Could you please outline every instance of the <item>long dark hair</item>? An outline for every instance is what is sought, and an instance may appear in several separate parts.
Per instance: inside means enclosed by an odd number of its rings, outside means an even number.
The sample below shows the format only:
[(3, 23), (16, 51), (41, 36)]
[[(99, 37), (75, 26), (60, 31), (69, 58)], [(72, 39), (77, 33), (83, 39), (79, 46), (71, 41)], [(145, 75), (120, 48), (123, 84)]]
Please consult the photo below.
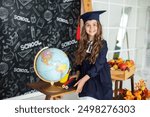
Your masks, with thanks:
[[(75, 53), (75, 64), (77, 65), (81, 65), (82, 61), (85, 59), (87, 47), (87, 44), (89, 40), (88, 38), (88, 34), (86, 32), (85, 27), (85, 23), (84, 26), (82, 28), (81, 35), (81, 39), (80, 39), (77, 51)], [(100, 22), (98, 21), (97, 20), (97, 25), (98, 27), (97, 32), (94, 37), (93, 46), (91, 54), (89, 58), (90, 63), (93, 64), (95, 63), (97, 57), (102, 46), (102, 41), (101, 43), (102, 37), (102, 26)]]

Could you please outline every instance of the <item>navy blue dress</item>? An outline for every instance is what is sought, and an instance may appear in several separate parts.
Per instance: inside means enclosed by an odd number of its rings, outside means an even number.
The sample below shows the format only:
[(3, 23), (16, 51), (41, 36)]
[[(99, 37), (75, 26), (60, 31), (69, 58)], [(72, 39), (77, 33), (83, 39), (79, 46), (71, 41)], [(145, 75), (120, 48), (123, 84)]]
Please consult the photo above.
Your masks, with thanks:
[(112, 86), (112, 82), (110, 72), (110, 67), (108, 63), (107, 62), (106, 55), (108, 50), (107, 43), (105, 40), (102, 40), (102, 45), (103, 45), (97, 58), (95, 64), (90, 64), (88, 60), (84, 60), (82, 63), (82, 65), (78, 65), (75, 69), (80, 71), (80, 74), (79, 79), (80, 79), (86, 75), (89, 75), (90, 77), (90, 78), (85, 84), (81, 93), (79, 93), (79, 97), (89, 96), (95, 98), (99, 100), (111, 100), (113, 95)]

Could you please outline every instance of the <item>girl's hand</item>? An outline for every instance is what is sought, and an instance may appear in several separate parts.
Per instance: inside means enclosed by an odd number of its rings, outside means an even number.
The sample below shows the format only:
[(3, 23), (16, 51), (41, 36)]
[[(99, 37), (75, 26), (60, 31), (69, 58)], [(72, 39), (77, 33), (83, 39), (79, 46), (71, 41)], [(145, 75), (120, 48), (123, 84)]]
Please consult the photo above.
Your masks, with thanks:
[(74, 87), (77, 86), (76, 93), (81, 93), (84, 85), (89, 79), (90, 77), (87, 75), (84, 76), (84, 77), (77, 82), (74, 86)]

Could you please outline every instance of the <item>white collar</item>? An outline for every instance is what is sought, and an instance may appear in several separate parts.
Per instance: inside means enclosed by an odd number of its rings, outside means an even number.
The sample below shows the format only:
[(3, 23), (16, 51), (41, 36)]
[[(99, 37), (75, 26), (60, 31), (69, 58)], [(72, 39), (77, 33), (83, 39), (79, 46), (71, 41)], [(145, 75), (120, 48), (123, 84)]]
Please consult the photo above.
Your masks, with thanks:
[(91, 53), (92, 51), (93, 46), (92, 48), (93, 41), (88, 41), (88, 50), (87, 48), (86, 53)]

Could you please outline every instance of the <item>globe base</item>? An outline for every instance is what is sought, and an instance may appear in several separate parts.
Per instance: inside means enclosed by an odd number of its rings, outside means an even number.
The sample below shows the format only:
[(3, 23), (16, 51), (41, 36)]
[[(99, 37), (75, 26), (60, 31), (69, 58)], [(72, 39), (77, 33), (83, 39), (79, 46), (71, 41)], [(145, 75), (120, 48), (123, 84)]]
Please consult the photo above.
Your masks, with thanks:
[(50, 86), (45, 88), (45, 91), (48, 92), (55, 93), (63, 91), (64, 90), (60, 87), (53, 85)]

